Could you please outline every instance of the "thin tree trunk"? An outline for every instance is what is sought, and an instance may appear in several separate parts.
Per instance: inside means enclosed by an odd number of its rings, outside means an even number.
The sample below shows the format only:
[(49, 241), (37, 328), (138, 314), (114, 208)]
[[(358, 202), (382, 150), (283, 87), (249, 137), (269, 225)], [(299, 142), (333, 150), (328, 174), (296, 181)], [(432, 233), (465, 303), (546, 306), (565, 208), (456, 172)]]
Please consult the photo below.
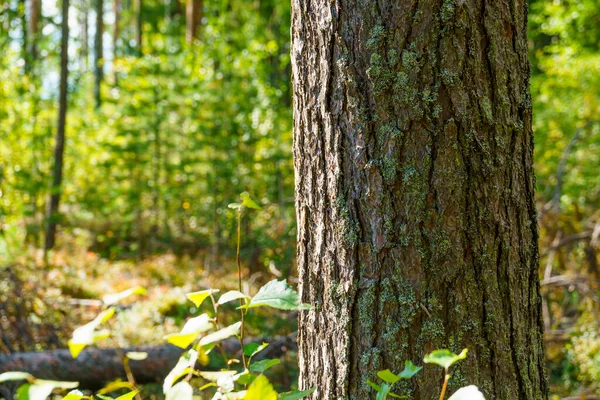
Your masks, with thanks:
[(143, 45), (142, 41), (143, 37), (142, 28), (142, 0), (134, 0), (133, 7), (134, 5), (135, 23), (134, 28), (135, 32), (135, 36), (137, 55), (140, 56), (143, 54)]
[(103, 0), (95, 0), (96, 22), (96, 27), (94, 45), (94, 68), (95, 84), (94, 89), (95, 107), (99, 108), (102, 102), (101, 93), (101, 86), (103, 79), (103, 62), (104, 64), (103, 55), (103, 34), (104, 30), (103, 15), (103, 8), (104, 4)]
[(187, 4), (186, 13), (186, 39), (188, 44), (193, 43), (194, 39), (198, 38), (199, 30), (199, 26), (201, 22), (202, 18), (202, 14), (203, 0), (188, 0)]
[(28, 43), (29, 49), (28, 48), (29, 55), (31, 60), (37, 60), (37, 40), (39, 29), (39, 20), (41, 12), (41, 0), (30, 0), (29, 32), (28, 33), (30, 38)]
[(81, 8), (80, 13), (81, 38), (80, 57), (80, 72), (82, 73), (87, 70), (88, 66), (88, 26), (89, 28), (88, 21), (89, 16), (88, 13), (88, 5), (87, 0), (80, 0), (80, 4)]
[(119, 55), (119, 51), (118, 47), (120, 32), (120, 25), (121, 0), (114, 0), (113, 7), (114, 18), (113, 33), (113, 75), (114, 85), (118, 87), (118, 74), (116, 66)]
[(69, 24), (68, 25), (69, 4), (69, 0), (63, 0), (62, 7), (61, 51), (60, 68), (59, 104), (57, 128), (54, 152), (54, 161), (52, 173), (52, 183), (50, 200), (48, 204), (47, 217), (48, 221), (46, 230), (45, 243), (45, 253), (55, 246), (57, 226), (59, 215), (59, 206), (62, 187), (63, 166), (67, 105), (68, 54)]
[[(546, 399), (548, 390), (544, 369), (543, 328), (539, 287), (536, 211), (534, 206), (533, 143), (526, 30), (528, 2), (489, 0), (470, 2), (462, 0), (424, 1), (293, 0), (294, 148), (298, 229), (298, 266), (302, 299), (316, 307), (300, 315), (299, 341), (300, 387), (317, 387), (312, 399), (373, 399), (375, 393), (365, 382), (376, 379), (377, 370), (402, 371), (406, 359), (422, 366), (423, 356), (435, 349), (448, 348), (456, 352), (468, 346), (470, 356), (456, 365), (449, 387), (450, 393), (469, 383), (477, 385), (488, 399)], [(428, 366), (398, 391), (418, 400), (438, 398), (443, 377), (441, 369)]]

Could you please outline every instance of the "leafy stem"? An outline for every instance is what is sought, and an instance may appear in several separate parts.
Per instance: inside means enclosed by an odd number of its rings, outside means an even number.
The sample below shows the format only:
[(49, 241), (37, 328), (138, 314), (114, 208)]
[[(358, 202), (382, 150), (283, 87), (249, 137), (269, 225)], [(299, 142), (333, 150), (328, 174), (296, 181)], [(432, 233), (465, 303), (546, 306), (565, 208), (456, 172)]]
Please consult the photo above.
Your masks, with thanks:
[[(241, 236), (241, 213), (242, 209), (240, 206), (237, 211), (237, 248), (236, 255), (238, 274), (238, 290), (242, 293), (242, 279), (241, 258), (240, 254)], [(241, 324), (239, 338), (240, 343), (241, 347), (242, 359), (244, 369), (247, 369), (247, 365), (246, 358), (244, 352), (244, 336), (245, 320), (244, 322), (245, 312), (243, 307), (244, 305), (244, 299), (240, 299), (240, 308)]]

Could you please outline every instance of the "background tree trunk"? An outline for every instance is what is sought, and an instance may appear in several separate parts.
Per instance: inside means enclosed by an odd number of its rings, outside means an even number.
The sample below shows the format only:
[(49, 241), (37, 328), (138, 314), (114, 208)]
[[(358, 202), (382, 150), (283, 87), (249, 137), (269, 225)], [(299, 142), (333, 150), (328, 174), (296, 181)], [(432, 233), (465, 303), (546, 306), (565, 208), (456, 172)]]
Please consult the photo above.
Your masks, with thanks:
[(103, 12), (104, 4), (103, 0), (95, 0), (96, 24), (95, 29), (94, 52), (94, 70), (95, 84), (94, 88), (95, 108), (100, 108), (102, 100), (101, 97), (101, 86), (103, 78), (103, 35), (104, 31)]
[[(539, 287), (536, 212), (534, 205), (533, 151), (526, 33), (527, 1), (486, 0), (475, 2), (462, 0), (424, 1), (293, 0), (294, 148), (298, 229), (298, 264), (302, 299), (318, 308), (300, 315), (299, 350), (301, 388), (317, 386), (313, 399), (374, 399), (374, 392), (365, 383), (383, 369), (402, 370), (406, 359), (421, 365), (424, 355), (437, 348), (470, 349), (468, 360), (458, 363), (450, 383), (450, 393), (467, 384), (477, 384), (488, 399), (543, 399), (547, 397)], [(398, 391), (415, 399), (430, 399), (438, 397), (443, 376), (441, 369), (428, 365), (413, 381), (399, 384)]]
[(142, 42), (143, 38), (142, 27), (142, 0), (133, 0), (134, 13), (135, 17), (134, 26), (135, 36), (137, 55), (140, 56), (143, 54)]
[(37, 60), (37, 40), (38, 34), (39, 20), (41, 12), (41, 4), (40, 0), (30, 0), (30, 7), (29, 26), (28, 33), (30, 38), (28, 43), (29, 47), (28, 51), (30, 59), (33, 60)]
[(68, 57), (69, 22), (69, 0), (62, 0), (61, 45), (60, 70), (59, 99), (59, 104), (57, 130), (55, 140), (54, 157), (54, 161), (52, 173), (52, 183), (50, 200), (48, 204), (47, 217), (48, 221), (46, 231), (44, 248), (46, 252), (54, 247), (56, 239), (56, 234), (59, 212), (59, 208), (63, 170), (63, 160), (65, 136), (67, 104)]
[(186, 11), (186, 40), (188, 44), (191, 44), (198, 34), (199, 30), (198, 28), (201, 22), (202, 18), (202, 8), (203, 4), (202, 0), (188, 0)]

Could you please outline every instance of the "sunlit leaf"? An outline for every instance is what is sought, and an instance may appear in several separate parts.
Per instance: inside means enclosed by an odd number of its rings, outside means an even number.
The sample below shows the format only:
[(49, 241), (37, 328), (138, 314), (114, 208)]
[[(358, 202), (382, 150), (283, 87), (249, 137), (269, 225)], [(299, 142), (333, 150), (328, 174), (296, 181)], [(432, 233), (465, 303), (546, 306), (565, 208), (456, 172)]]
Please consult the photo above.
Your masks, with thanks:
[(166, 395), (166, 400), (193, 400), (193, 389), (191, 385), (185, 381), (181, 381), (172, 387)]
[(200, 345), (203, 346), (212, 343), (218, 342), (232, 336), (238, 335), (241, 327), (241, 322), (237, 322), (227, 327), (221, 329), (215, 332), (209, 334), (200, 339)]
[(250, 197), (249, 193), (245, 192), (244, 192), (239, 195), (242, 197), (242, 201), (241, 206), (253, 209), (260, 209), (261, 207)]
[(144, 288), (139, 286), (124, 291), (119, 293), (105, 295), (102, 299), (106, 305), (112, 305), (118, 303), (128, 297), (134, 295), (143, 295), (147, 293), (147, 290)]
[(71, 389), (76, 388), (80, 383), (76, 382), (56, 381), (36, 379), (29, 387), (28, 392), (29, 400), (45, 400), (51, 394), (53, 390), (58, 388), (63, 389)]
[(233, 290), (224, 294), (219, 298), (218, 303), (220, 305), (236, 300), (240, 299), (244, 299), (248, 302), (249, 297), (239, 291)]
[(79, 400), (87, 398), (88, 397), (84, 396), (82, 392), (78, 390), (74, 390), (70, 392), (61, 400)]
[(97, 394), (101, 394), (100, 395), (113, 392), (121, 389), (126, 388), (131, 390), (135, 388), (128, 382), (120, 380), (118, 380), (109, 383), (102, 388), (103, 389), (98, 390)]
[(244, 398), (246, 400), (277, 400), (277, 393), (271, 384), (268, 380), (264, 375), (259, 375), (252, 383), (249, 387), (247, 392)]
[(169, 373), (165, 379), (163, 385), (163, 393), (168, 393), (172, 389), (174, 384), (177, 380), (183, 376), (188, 374), (193, 367), (197, 358), (197, 352), (192, 349), (182, 355), (173, 369)]
[(127, 352), (125, 356), (131, 360), (139, 361), (144, 360), (148, 358), (148, 353), (146, 352)]
[(467, 355), (468, 349), (464, 348), (460, 354), (456, 354), (450, 351), (445, 349), (441, 350), (436, 350), (429, 354), (424, 357), (424, 363), (432, 363), (440, 366), (447, 369), (456, 362), (460, 360), (465, 359)]
[(199, 371), (199, 375), (205, 379), (210, 381), (212, 382), (216, 382), (221, 379), (225, 377), (232, 377), (236, 375), (236, 371), (227, 370), (225, 371)]
[(199, 316), (189, 319), (184, 326), (181, 332), (167, 335), (164, 338), (167, 342), (184, 349), (194, 342), (200, 334), (206, 332), (214, 327), (212, 320), (206, 313)]
[(477, 387), (473, 385), (464, 387), (455, 392), (448, 400), (485, 400), (483, 394), (479, 391)]
[(377, 372), (377, 376), (384, 381), (393, 384), (398, 381), (400, 377), (391, 372), (389, 369), (388, 369)]
[(196, 307), (200, 307), (203, 302), (209, 297), (213, 294), (219, 292), (219, 290), (217, 289), (208, 289), (206, 290), (189, 293), (187, 294), (187, 298), (194, 303)]
[(136, 396), (140, 391), (138, 390), (134, 390), (134, 391), (127, 393), (116, 398), (115, 400), (131, 400), (135, 398)]
[(256, 295), (252, 297), (249, 303), (240, 308), (251, 308), (267, 306), (269, 307), (286, 310), (304, 310), (313, 308), (310, 305), (301, 303), (301, 300), (297, 292), (287, 284), (285, 280), (278, 281), (276, 280), (272, 280), (262, 287)]
[(24, 372), (14, 371), (10, 371), (12, 372), (7, 372), (0, 374), (0, 382), (13, 381), (25, 380), (32, 381), (35, 379), (31, 374)]

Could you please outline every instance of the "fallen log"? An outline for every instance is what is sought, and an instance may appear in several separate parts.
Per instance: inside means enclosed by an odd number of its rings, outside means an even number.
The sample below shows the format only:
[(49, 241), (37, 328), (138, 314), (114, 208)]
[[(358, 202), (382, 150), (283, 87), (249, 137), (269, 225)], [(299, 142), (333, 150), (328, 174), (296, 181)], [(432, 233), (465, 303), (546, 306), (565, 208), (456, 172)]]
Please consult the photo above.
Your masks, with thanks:
[[(125, 372), (119, 355), (116, 349), (88, 347), (74, 360), (67, 349), (62, 349), (45, 352), (34, 352), (7, 354), (0, 354), (0, 373), (11, 371), (21, 371), (30, 373), (37, 378), (62, 381), (78, 381), (83, 389), (97, 389), (103, 387), (106, 382), (120, 378), (126, 380)], [(130, 360), (130, 366), (137, 383), (144, 383), (161, 382), (177, 362), (184, 351), (180, 348), (170, 345), (159, 345), (155, 346), (145, 346), (123, 349), (122, 352), (148, 352), (148, 357), (143, 360)], [(291, 350), (296, 351), (296, 334), (288, 336), (282, 336), (263, 340), (271, 344), (267, 348), (257, 355), (255, 359), (280, 357)], [(237, 338), (231, 338), (222, 342), (225, 353), (232, 357), (238, 357), (240, 353), (240, 346)], [(216, 370), (223, 367), (223, 359), (219, 351), (215, 349), (210, 355), (209, 365), (200, 368), (206, 370)], [(254, 340), (250, 338), (244, 343), (261, 342), (261, 338)]]

